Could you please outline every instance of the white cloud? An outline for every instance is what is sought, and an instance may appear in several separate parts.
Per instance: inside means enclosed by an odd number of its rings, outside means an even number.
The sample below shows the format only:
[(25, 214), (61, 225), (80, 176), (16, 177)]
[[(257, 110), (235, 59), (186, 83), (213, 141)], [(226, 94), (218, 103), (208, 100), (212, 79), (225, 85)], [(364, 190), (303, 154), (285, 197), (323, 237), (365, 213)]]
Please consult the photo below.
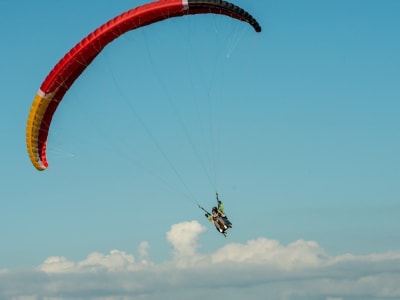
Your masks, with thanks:
[(65, 273), (88, 272), (106, 271), (110, 272), (125, 271), (134, 271), (136, 265), (134, 256), (126, 253), (127, 252), (116, 250), (111, 250), (109, 254), (106, 255), (98, 252), (94, 252), (88, 255), (86, 259), (80, 262), (76, 263), (69, 261), (64, 257), (50, 257), (43, 262), (37, 269), (46, 273)]
[(278, 241), (261, 238), (256, 240), (251, 240), (244, 244), (228, 244), (212, 255), (213, 262), (218, 262), (229, 261), (235, 263), (242, 262), (262, 264), (272, 266), (284, 270), (317, 267), (328, 262), (328, 256), (322, 248), (314, 241), (309, 241), (299, 240), (286, 246), (281, 245)]
[(198, 242), (200, 234), (206, 231), (206, 228), (196, 221), (186, 222), (178, 224), (173, 225), (170, 230), (167, 234), (167, 239), (171, 244), (174, 250), (174, 255), (176, 258), (183, 257), (187, 257), (194, 256), (198, 247)]
[(139, 255), (141, 262), (141, 263), (145, 264), (149, 262), (149, 247), (150, 247), (148, 242), (144, 241), (145, 242), (141, 242), (138, 248)]
[(63, 257), (58, 257), (54, 256), (46, 259), (43, 264), (38, 267), (38, 269), (47, 273), (60, 273), (71, 272), (75, 270), (76, 269), (76, 265), (72, 262), (68, 261), (67, 258)]
[(378, 253), (360, 256), (349, 254), (338, 256), (331, 256), (315, 241), (300, 240), (284, 245), (275, 240), (261, 238), (243, 243), (229, 243), (213, 253), (199, 253), (199, 238), (206, 229), (196, 221), (174, 224), (165, 236), (173, 248), (173, 256), (170, 261), (158, 264), (151, 262), (149, 254), (150, 245), (145, 241), (138, 246), (138, 257), (120, 250), (113, 250), (106, 254), (95, 252), (88, 255), (86, 259), (78, 262), (71, 261), (64, 257), (48, 257), (36, 270), (20, 271), (0, 271), (0, 299), (32, 299), (36, 300), (53, 299), (61, 300), (78, 299), (128, 300), (135, 299), (210, 299), (227, 298), (231, 300), (244, 299), (312, 300), (317, 299), (336, 300), (367, 299), (400, 299), (400, 252)]

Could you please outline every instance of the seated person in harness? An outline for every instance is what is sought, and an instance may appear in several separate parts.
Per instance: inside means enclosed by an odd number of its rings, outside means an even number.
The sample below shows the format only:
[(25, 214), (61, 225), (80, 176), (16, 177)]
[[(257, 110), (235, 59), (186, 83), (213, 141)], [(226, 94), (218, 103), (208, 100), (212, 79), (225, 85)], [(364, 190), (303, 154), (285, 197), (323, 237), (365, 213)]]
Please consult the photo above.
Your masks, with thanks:
[(232, 224), (227, 218), (224, 212), (224, 208), (222, 203), (219, 199), (218, 197), (218, 193), (216, 193), (217, 200), (218, 204), (218, 207), (214, 207), (212, 208), (212, 212), (211, 214), (206, 211), (205, 210), (206, 214), (205, 215), (209, 221), (210, 221), (215, 225), (216, 229), (226, 237), (227, 233), (226, 231), (228, 228), (232, 228)]

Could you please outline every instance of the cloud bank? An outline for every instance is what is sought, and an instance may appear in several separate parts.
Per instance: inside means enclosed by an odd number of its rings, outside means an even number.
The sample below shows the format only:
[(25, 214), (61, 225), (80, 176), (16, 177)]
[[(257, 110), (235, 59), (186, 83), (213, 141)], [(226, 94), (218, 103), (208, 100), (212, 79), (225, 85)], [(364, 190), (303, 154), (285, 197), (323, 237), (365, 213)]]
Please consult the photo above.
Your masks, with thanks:
[(243, 243), (228, 243), (223, 247), (212, 253), (199, 253), (199, 238), (207, 229), (196, 221), (174, 224), (165, 236), (173, 248), (172, 260), (159, 264), (152, 262), (148, 254), (150, 246), (146, 241), (138, 246), (138, 257), (121, 250), (113, 250), (106, 254), (95, 252), (88, 255), (86, 259), (76, 262), (71, 261), (64, 257), (49, 257), (35, 269), (26, 271), (0, 270), (0, 299), (27, 300), (57, 300), (104, 299), (108, 300), (155, 299), (212, 299), (227, 298), (231, 300), (244, 299), (305, 299), (341, 300), (358, 299), (400, 299), (400, 252), (389, 252), (358, 256), (349, 254), (337, 256), (331, 256), (315, 241), (300, 240), (284, 245), (275, 240), (260, 238)]

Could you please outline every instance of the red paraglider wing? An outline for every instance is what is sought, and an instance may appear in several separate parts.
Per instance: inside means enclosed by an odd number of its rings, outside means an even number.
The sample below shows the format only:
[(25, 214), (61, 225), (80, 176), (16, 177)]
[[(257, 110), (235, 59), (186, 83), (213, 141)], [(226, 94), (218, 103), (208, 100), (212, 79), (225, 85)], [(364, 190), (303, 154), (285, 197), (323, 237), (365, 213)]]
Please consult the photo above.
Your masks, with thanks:
[(200, 14), (209, 13), (225, 15), (249, 23), (256, 32), (260, 32), (261, 28), (257, 21), (248, 13), (242, 9), (228, 2), (219, 0), (161, 0), (140, 6), (125, 12), (102, 25), (87, 36), (74, 47), (58, 62), (45, 79), (34, 99), (29, 113), (26, 131), (26, 138), (28, 153), (33, 165), (39, 170), (47, 169), (46, 149), (48, 133), (52, 118), (64, 95), (74, 82), (106, 45), (128, 31), (170, 18), (191, 14)]

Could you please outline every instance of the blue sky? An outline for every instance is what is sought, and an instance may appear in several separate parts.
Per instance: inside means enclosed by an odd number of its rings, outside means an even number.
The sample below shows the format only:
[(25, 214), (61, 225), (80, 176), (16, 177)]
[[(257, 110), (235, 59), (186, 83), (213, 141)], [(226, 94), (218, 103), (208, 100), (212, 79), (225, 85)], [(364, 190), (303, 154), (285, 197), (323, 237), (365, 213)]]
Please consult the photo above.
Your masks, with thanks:
[[(259, 21), (264, 30), (258, 35), (246, 24), (221, 16), (193, 16), (170, 20), (129, 33), (108, 46), (73, 85), (55, 115), (50, 132), (48, 149), (49, 169), (40, 173), (31, 165), (25, 147), (25, 124), (32, 99), (45, 77), (58, 60), (85, 35), (112, 17), (144, 2), (136, 1), (97, 1), (95, 6), (77, 1), (59, 2), (43, 1), (0, 2), (0, 32), (3, 40), (0, 58), (3, 99), (0, 114), (3, 161), (1, 171), (0, 212), (0, 299), (96, 299), (159, 299), (160, 295), (169, 295), (173, 299), (202, 299), (216, 294), (233, 299), (258, 299), (267, 292), (270, 299), (400, 299), (399, 278), (400, 242), (400, 184), (400, 120), (400, 39), (400, 1), (234, 1)], [(217, 190), (235, 227), (226, 238), (219, 235), (197, 207), (197, 202), (210, 210)]]

